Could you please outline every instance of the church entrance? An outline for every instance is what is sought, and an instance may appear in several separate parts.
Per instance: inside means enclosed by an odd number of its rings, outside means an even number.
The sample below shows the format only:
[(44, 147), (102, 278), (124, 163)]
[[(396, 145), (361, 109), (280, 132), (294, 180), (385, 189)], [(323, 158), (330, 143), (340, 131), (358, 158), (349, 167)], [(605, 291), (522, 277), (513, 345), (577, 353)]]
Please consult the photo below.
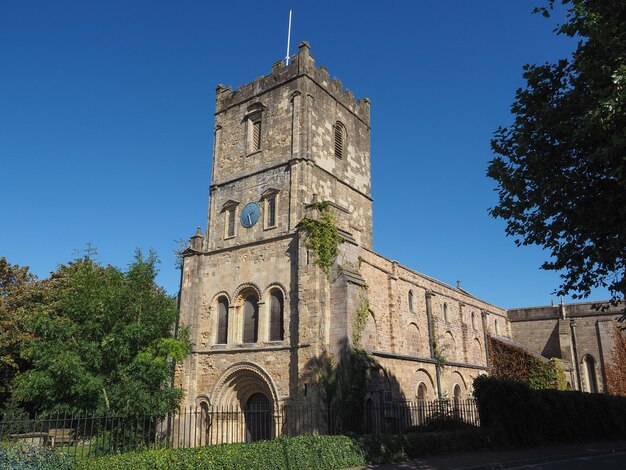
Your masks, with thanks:
[(267, 439), (271, 439), (271, 408), (270, 403), (266, 396), (260, 393), (254, 393), (247, 401), (245, 407), (246, 437), (246, 441), (250, 442)]

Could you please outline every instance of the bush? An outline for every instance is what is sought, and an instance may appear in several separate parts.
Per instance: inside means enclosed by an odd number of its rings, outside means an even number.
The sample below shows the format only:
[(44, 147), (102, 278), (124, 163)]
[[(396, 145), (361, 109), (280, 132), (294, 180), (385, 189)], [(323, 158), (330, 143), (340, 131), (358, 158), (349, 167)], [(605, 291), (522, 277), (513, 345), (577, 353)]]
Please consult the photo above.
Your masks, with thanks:
[(445, 416), (440, 416), (434, 419), (427, 419), (424, 424), (409, 427), (404, 433), (421, 432), (434, 432), (457, 431), (466, 431), (477, 430), (477, 427), (464, 421), (458, 417), (450, 415), (443, 415)]
[(359, 466), (376, 463), (396, 462), (426, 454), (483, 448), (489, 445), (489, 437), (478, 429), (469, 431), (434, 433), (410, 433), (398, 435), (364, 436), (316, 436), (306, 435), (245, 444), (228, 444), (188, 449), (163, 449), (128, 453), (82, 460), (77, 460), (75, 468), (86, 470), (152, 469), (156, 470), (173, 468), (189, 470), (202, 469), (239, 469), (244, 468), (254, 470), (274, 469), (281, 470), (305, 468), (319, 470), (327, 470)]
[(531, 446), (549, 443), (585, 441), (612, 439), (626, 436), (626, 398), (572, 391), (540, 390), (532, 390), (528, 385), (513, 381), (481, 376), (474, 381), (474, 394), (478, 403), (481, 426), (488, 428), (497, 440), (497, 444), (508, 446)]
[(78, 469), (108, 470), (127, 469), (160, 469), (179, 468), (188, 470), (201, 469), (281, 469), (295, 469), (304, 468), (321, 470), (361, 466), (367, 463), (362, 450), (354, 439), (344, 436), (301, 436), (292, 438), (281, 438), (270, 441), (263, 441), (247, 444), (228, 444), (188, 449), (162, 449), (128, 453), (86, 460), (78, 460), (76, 464)]
[(360, 442), (367, 460), (368, 464), (396, 462), (426, 455), (489, 448), (491, 440), (490, 435), (477, 428), (467, 430), (459, 431), (427, 432), (408, 432), (399, 435), (361, 436), (357, 438)]
[(25, 470), (69, 470), (73, 468), (73, 460), (64, 453), (44, 448), (40, 446), (19, 443), (15, 444), (4, 445), (0, 447), (0, 469)]

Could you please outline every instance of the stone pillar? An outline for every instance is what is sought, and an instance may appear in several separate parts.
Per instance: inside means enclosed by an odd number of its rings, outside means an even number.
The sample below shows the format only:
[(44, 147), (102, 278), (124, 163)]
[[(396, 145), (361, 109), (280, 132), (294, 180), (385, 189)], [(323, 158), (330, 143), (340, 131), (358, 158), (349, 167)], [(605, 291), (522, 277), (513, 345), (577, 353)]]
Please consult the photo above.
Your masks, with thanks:
[(228, 310), (228, 323), (227, 340), (227, 344), (230, 345), (235, 344), (240, 342), (240, 337), (237, 333), (239, 329), (239, 324), (237, 316), (240, 309), (233, 305), (229, 305)]
[(488, 340), (488, 336), (486, 324), (486, 318), (487, 314), (485, 311), (481, 310), (481, 316), (483, 331), (484, 344), (485, 364), (490, 367), (489, 349)]
[(269, 306), (270, 304), (260, 299), (258, 303), (257, 302), (258, 307), (257, 338), (257, 343), (267, 342), (269, 339)]

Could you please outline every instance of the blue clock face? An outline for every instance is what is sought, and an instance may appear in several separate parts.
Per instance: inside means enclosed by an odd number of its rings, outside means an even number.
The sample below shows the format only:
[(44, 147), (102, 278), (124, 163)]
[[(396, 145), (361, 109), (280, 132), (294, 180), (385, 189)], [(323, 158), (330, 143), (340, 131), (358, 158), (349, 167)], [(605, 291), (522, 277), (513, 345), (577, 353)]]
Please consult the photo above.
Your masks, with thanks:
[(244, 227), (248, 228), (253, 226), (258, 220), (260, 215), (260, 209), (257, 203), (251, 202), (246, 205), (243, 209), (241, 213), (241, 223)]

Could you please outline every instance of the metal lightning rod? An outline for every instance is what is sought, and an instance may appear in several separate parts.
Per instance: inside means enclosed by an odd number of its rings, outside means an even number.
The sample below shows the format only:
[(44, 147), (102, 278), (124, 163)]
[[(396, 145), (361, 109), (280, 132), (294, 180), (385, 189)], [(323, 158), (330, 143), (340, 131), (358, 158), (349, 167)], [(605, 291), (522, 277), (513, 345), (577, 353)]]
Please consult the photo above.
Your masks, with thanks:
[(292, 16), (292, 11), (290, 8), (289, 15), (288, 38), (287, 39), (287, 48), (285, 60), (285, 65), (287, 66), (289, 65), (289, 61), (290, 41), (291, 28)]

